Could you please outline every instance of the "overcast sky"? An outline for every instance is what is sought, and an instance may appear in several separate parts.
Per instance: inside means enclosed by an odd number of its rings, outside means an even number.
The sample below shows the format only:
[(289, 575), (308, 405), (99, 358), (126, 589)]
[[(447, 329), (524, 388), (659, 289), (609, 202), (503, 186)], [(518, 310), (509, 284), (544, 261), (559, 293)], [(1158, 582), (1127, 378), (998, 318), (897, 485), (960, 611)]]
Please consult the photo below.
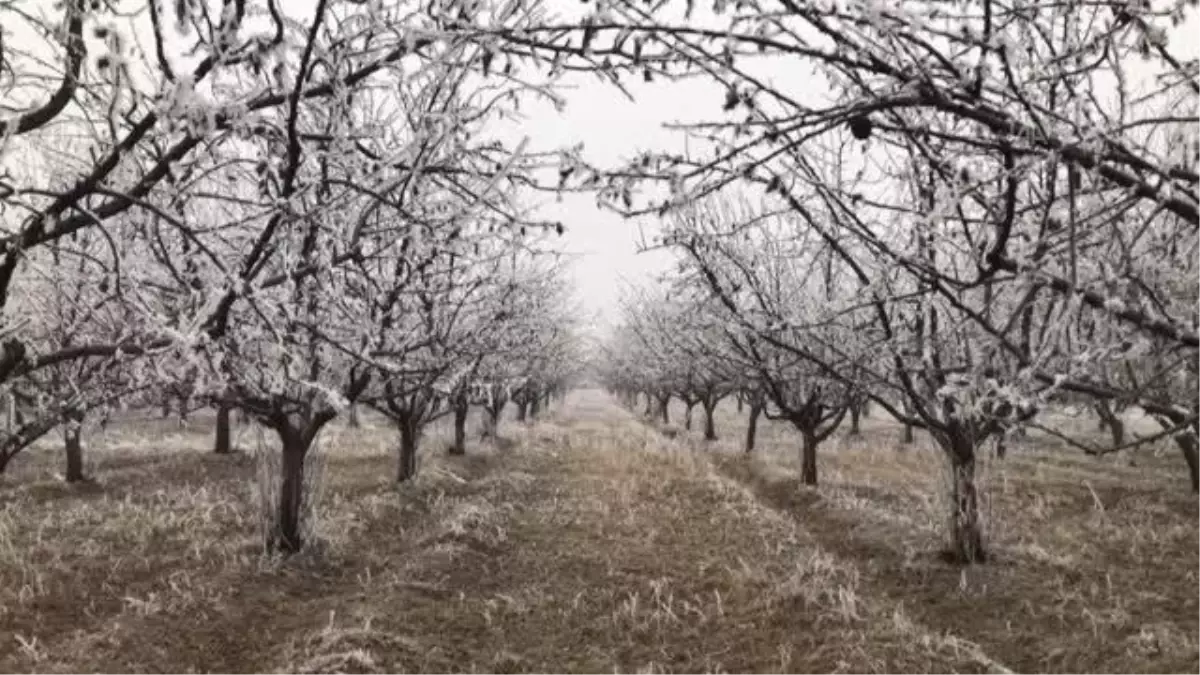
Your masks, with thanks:
[[(539, 148), (565, 147), (582, 142), (584, 159), (598, 166), (613, 166), (643, 150), (682, 151), (684, 146), (681, 134), (661, 128), (664, 123), (689, 119), (679, 111), (699, 110), (708, 115), (720, 112), (721, 92), (715, 85), (698, 81), (670, 84), (630, 85), (638, 103), (631, 102), (612, 87), (579, 77), (576, 88), (564, 92), (568, 104), (561, 115), (548, 104), (531, 107), (526, 121), (519, 126)], [(568, 194), (559, 203), (552, 197), (544, 197), (541, 212), (547, 219), (560, 220), (567, 226), (561, 246), (575, 257), (574, 268), (580, 299), (591, 309), (611, 317), (617, 301), (621, 278), (634, 282), (647, 279), (647, 275), (661, 270), (671, 256), (661, 251), (637, 254), (643, 224), (653, 228), (653, 223), (627, 220), (612, 212), (598, 208), (593, 195)]]

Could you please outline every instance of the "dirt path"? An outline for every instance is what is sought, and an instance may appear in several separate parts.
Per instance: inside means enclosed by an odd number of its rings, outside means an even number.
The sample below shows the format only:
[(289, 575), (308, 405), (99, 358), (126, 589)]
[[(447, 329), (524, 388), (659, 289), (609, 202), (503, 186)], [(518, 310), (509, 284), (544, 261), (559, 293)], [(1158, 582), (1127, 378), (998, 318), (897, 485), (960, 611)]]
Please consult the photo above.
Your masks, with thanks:
[(607, 671), (984, 671), (994, 667), (975, 647), (929, 634), (894, 605), (880, 605), (862, 591), (856, 566), (827, 553), (799, 521), (769, 506), (750, 489), (719, 473), (708, 459), (655, 433), (597, 392), (581, 392), (532, 427), (509, 430), (517, 444), (507, 451), (428, 463), (417, 483), (397, 489), (383, 479), (392, 460), (386, 455), (330, 467), (330, 472), (356, 472), (331, 494), (343, 546), (316, 560), (262, 570), (235, 569), (208, 579), (211, 594), (171, 600), (167, 580), (150, 580), (163, 590), (159, 608), (126, 610), (86, 629), (0, 658), (0, 669), (24, 671), (256, 671), (331, 672), (482, 671), (590, 672)]

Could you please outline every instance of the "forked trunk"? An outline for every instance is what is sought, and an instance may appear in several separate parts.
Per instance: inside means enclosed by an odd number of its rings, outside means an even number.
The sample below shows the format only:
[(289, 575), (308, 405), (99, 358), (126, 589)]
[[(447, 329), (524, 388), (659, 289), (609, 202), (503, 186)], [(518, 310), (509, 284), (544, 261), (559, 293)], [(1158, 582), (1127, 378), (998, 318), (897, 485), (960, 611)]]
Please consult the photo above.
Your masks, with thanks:
[(716, 441), (717, 437), (715, 431), (714, 413), (715, 407), (715, 402), (706, 401), (703, 405), (705, 416), (704, 439), (707, 441)]
[(406, 419), (398, 423), (400, 435), (399, 462), (397, 482), (403, 483), (415, 477), (417, 470), (418, 433), (416, 426), (411, 420)]
[(757, 428), (759, 417), (762, 411), (762, 406), (752, 402), (750, 406), (748, 423), (745, 440), (745, 452), (748, 454), (753, 452), (755, 448)]
[(217, 454), (229, 454), (232, 452), (231, 441), (231, 406), (222, 403), (218, 405), (216, 413), (216, 422), (214, 452)]
[(818, 484), (817, 457), (816, 452), (818, 441), (814, 434), (802, 431), (801, 462), (802, 466), (801, 471), (801, 480), (804, 485), (814, 486)]
[(454, 411), (454, 439), (449, 454), (454, 455), (465, 455), (465, 447), (466, 423), (469, 411), (469, 403), (464, 399), (456, 401)]
[(83, 451), (81, 439), (83, 417), (79, 415), (68, 416), (68, 422), (64, 430), (65, 468), (64, 480), (69, 483), (81, 482), (85, 479), (83, 467)]
[(1114, 448), (1124, 445), (1125, 441), (1125, 425), (1119, 414), (1112, 409), (1107, 401), (1103, 401), (1096, 404), (1094, 407), (1099, 419), (1098, 425), (1099, 429), (1108, 431)]
[(951, 554), (955, 561), (964, 564), (972, 564), (986, 561), (986, 552), (983, 540), (976, 481), (976, 470), (975, 449), (971, 439), (965, 438), (955, 438), (947, 452), (951, 467), (952, 494), (951, 505), (952, 511)]

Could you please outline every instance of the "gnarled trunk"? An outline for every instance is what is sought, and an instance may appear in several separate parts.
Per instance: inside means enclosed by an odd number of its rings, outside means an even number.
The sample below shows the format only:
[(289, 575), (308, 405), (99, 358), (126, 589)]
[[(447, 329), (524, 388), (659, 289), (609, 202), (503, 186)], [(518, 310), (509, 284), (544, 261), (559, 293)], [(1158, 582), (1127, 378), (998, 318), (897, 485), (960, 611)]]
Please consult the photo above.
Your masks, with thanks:
[(277, 409), (271, 415), (260, 415), (259, 419), (269, 424), (281, 440), (280, 484), (273, 526), (267, 544), (270, 550), (288, 554), (300, 551), (305, 543), (303, 536), (303, 519), (305, 515), (305, 465), (307, 456), (319, 432), (335, 415), (330, 411), (311, 413), (299, 424), (287, 421), (288, 416)]
[(217, 454), (229, 454), (232, 452), (231, 441), (231, 406), (223, 403), (219, 403), (216, 410), (216, 419), (214, 452)]
[(749, 417), (745, 440), (745, 451), (748, 455), (755, 449), (757, 428), (759, 417), (762, 411), (762, 406), (754, 402), (750, 403)]
[(964, 430), (952, 428), (936, 436), (950, 464), (951, 492), (951, 557), (957, 562), (964, 564), (984, 562), (987, 558), (983, 538), (976, 481), (976, 441)]

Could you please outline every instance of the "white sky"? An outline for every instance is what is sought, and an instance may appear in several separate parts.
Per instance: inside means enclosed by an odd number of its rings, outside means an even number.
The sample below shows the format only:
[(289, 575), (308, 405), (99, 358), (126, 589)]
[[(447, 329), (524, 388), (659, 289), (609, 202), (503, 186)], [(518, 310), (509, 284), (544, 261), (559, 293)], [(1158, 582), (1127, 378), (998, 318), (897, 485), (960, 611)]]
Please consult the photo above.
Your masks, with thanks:
[[(530, 136), (538, 149), (565, 147), (582, 142), (584, 159), (596, 166), (614, 166), (643, 150), (684, 150), (682, 135), (662, 128), (662, 124), (681, 120), (680, 110), (697, 110), (709, 115), (720, 112), (721, 89), (701, 81), (628, 85), (639, 102), (631, 102), (612, 87), (595, 82), (594, 78), (574, 77), (576, 88), (563, 92), (568, 103), (561, 115), (548, 103), (530, 107), (519, 131)], [(653, 228), (653, 223), (627, 220), (612, 212), (598, 208), (594, 196), (585, 194), (564, 194), (560, 203), (547, 195), (540, 215), (566, 224), (561, 248), (575, 255), (574, 266), (578, 295), (588, 308), (614, 318), (622, 277), (636, 283), (661, 270), (671, 256), (661, 250), (637, 254), (642, 224)]]

